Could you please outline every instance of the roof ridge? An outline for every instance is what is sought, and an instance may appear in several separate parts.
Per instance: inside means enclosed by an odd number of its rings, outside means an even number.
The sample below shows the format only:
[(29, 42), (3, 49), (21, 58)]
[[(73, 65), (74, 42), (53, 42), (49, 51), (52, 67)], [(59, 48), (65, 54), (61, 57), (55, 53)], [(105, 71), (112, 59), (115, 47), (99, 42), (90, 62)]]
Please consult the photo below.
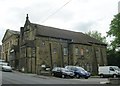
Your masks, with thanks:
[[(41, 26), (50, 28), (55, 29), (66, 31), (71, 32), (78, 33), (82, 33), (82, 32), (75, 31), (63, 29), (55, 27), (43, 25), (34, 23), (30, 23), (32, 24)], [(84, 34), (85, 33), (83, 33), (83, 34)]]

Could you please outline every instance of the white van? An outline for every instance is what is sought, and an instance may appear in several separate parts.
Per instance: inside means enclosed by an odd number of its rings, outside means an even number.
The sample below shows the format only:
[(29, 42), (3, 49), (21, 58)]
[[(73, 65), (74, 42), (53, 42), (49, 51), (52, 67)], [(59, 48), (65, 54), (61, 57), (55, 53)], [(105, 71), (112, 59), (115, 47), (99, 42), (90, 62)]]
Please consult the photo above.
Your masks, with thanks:
[(99, 76), (102, 77), (112, 77), (116, 78), (116, 77), (120, 76), (120, 68), (117, 66), (99, 66), (98, 71)]

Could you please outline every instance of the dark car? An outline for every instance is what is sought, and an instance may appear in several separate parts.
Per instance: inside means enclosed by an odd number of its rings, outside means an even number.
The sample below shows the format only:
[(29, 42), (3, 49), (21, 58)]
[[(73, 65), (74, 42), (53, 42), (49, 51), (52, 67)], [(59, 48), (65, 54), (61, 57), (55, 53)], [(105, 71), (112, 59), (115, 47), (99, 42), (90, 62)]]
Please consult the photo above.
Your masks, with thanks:
[(88, 79), (90, 77), (91, 73), (87, 72), (86, 70), (81, 67), (75, 66), (66, 66), (65, 68), (74, 72), (76, 78), (84, 77), (82, 78)]
[(69, 77), (73, 78), (74, 76), (74, 72), (69, 70), (65, 68), (58, 67), (54, 67), (56, 68), (53, 68), (52, 73), (53, 76), (64, 78)]

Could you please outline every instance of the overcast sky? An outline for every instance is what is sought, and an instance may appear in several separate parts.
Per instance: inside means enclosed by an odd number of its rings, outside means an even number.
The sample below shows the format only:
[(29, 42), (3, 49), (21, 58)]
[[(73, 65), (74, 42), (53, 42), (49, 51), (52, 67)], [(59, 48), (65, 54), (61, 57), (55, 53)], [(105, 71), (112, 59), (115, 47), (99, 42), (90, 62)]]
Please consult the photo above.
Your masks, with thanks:
[[(0, 40), (2, 40), (3, 37), (6, 30), (7, 29), (15, 30), (19, 31), (21, 26), (23, 26), (25, 22), (26, 14), (29, 14), (29, 18), (31, 22), (48, 26), (56, 27), (58, 28), (70, 30), (84, 33), (90, 31), (96, 30), (100, 32), (104, 37), (106, 34), (106, 33), (109, 29), (109, 25), (114, 15), (116, 15), (118, 12), (118, 1), (120, 0), (0, 0)], [(70, 1), (69, 4), (68, 4), (61, 9), (62, 10), (56, 11), (59, 9), (67, 2)], [(50, 15), (54, 13), (55, 12), (57, 13), (52, 16), (51, 16)], [(50, 16), (50, 17), (48, 19), (48, 16)], [(0, 43), (1, 45), (1, 42)]]

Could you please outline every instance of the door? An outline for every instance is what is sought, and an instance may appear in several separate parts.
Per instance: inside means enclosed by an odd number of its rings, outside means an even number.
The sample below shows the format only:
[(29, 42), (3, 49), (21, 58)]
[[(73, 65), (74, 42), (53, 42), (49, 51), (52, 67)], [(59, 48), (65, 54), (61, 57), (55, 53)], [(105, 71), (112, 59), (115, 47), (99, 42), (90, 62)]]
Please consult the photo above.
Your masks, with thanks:
[(116, 70), (112, 67), (110, 67), (109, 70), (109, 74), (111, 75), (116, 74), (115, 71)]

